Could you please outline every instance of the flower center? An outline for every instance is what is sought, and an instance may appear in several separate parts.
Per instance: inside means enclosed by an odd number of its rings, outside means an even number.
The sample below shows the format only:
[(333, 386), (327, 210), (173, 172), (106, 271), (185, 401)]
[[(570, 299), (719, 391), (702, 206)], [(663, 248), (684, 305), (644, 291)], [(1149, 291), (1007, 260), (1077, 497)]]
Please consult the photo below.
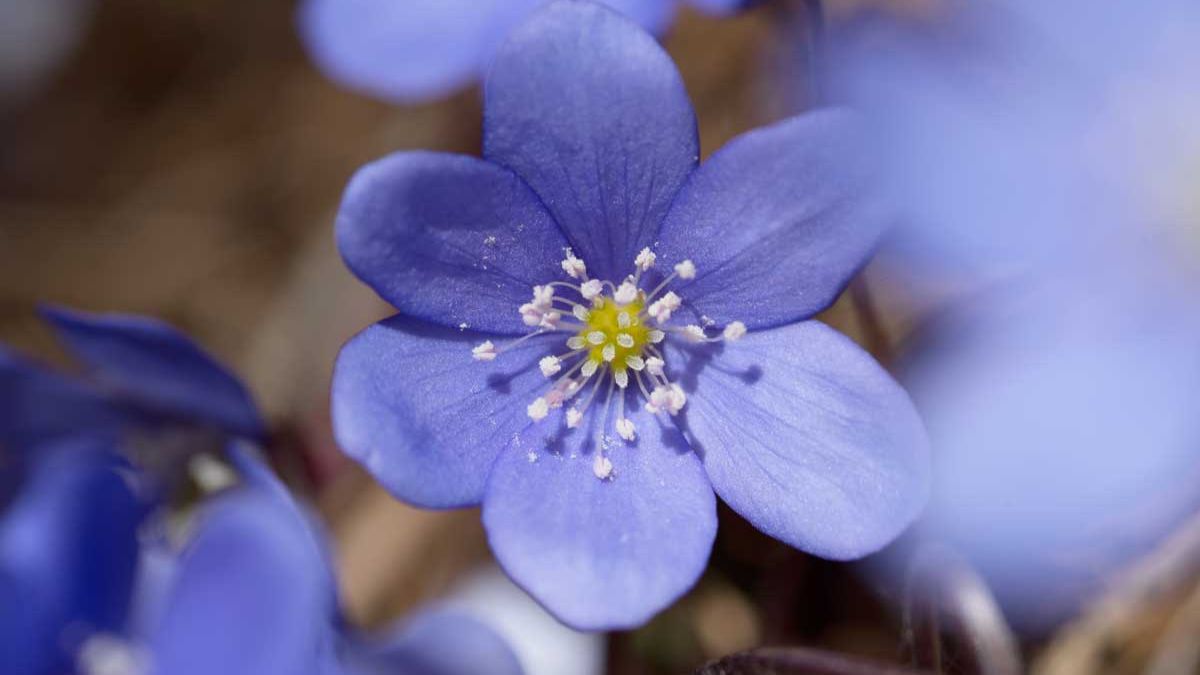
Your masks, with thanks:
[(658, 257), (647, 247), (634, 259), (635, 272), (619, 284), (588, 278), (586, 264), (567, 249), (561, 267), (568, 277), (581, 283), (557, 281), (533, 287), (533, 299), (518, 309), (523, 321), (535, 331), (499, 348), (489, 340), (474, 347), (472, 354), (477, 361), (492, 361), (505, 351), (534, 336), (556, 332), (569, 334), (565, 341), (567, 352), (544, 356), (537, 365), (544, 376), (553, 380), (547, 392), (527, 405), (527, 414), (535, 423), (546, 418), (553, 409), (567, 407), (565, 422), (568, 431), (580, 427), (588, 410), (601, 397), (603, 409), (593, 471), (602, 481), (613, 476), (613, 466), (607, 452), (612, 445), (605, 431), (615, 404), (616, 419), (611, 426), (626, 443), (636, 440), (636, 427), (626, 415), (627, 398), (643, 397), (645, 410), (653, 414), (677, 415), (687, 403), (683, 389), (668, 378), (664, 356), (658, 345), (671, 336), (692, 343), (734, 341), (745, 335), (746, 327), (737, 320), (726, 325), (720, 336), (712, 337), (699, 325), (671, 326), (668, 321), (682, 305), (682, 298), (667, 287), (695, 279), (695, 265), (687, 259), (674, 266), (674, 272), (648, 291), (640, 286), (643, 274), (654, 267)]

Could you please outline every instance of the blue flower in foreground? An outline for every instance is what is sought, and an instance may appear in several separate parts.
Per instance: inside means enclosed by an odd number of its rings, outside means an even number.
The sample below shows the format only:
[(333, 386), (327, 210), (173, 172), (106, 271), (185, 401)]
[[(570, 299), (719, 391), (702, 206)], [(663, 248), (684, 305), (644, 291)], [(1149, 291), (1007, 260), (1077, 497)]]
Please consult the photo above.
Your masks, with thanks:
[[(353, 89), (400, 103), (436, 98), (477, 80), (508, 33), (546, 0), (307, 0), (300, 5), (298, 19), (300, 32), (313, 59), (329, 77)], [(666, 29), (680, 0), (602, 0), (656, 34)], [(728, 13), (754, 0), (688, 0), (692, 5), (711, 13)]]
[(246, 388), (225, 368), (179, 331), (154, 319), (130, 315), (85, 313), (49, 308), (42, 313), (66, 349), (82, 365), (82, 378), (68, 377), (0, 350), (0, 446), (19, 451), (50, 441), (71, 437), (104, 435), (125, 437), (168, 430), (207, 436), (259, 439), (265, 437), (265, 426)]
[[(5, 674), (24, 675), (124, 673), (288, 675), (321, 674), (467, 675), (481, 672), (517, 675), (522, 671), (508, 645), (475, 619), (446, 610), (424, 610), (384, 639), (369, 639), (352, 633), (340, 618), (334, 580), (322, 538), (270, 471), (238, 449), (229, 453), (241, 470), (243, 483), (205, 502), (188, 545), (164, 576), (138, 572), (138, 528), (146, 512), (131, 486), (130, 469), (101, 447), (71, 444), (44, 461), (0, 525), (0, 663)], [(153, 596), (142, 616), (130, 610), (136, 579), (136, 596)]]
[(334, 370), (333, 419), (338, 442), (400, 499), (437, 509), (481, 504), (492, 549), (509, 575), (567, 624), (592, 629), (639, 625), (689, 588), (704, 568), (717, 529), (714, 492), (766, 533), (819, 556), (843, 559), (870, 554), (901, 532), (923, 504), (927, 475), (924, 433), (907, 396), (878, 364), (846, 338), (810, 318), (831, 303), (868, 255), (879, 232), (857, 198), (861, 177), (841, 169), (852, 138), (844, 114), (821, 111), (736, 138), (700, 168), (694, 115), (678, 73), (654, 40), (630, 21), (594, 3), (557, 1), (533, 16), (500, 51), (485, 86), (484, 159), (422, 152), (399, 153), (363, 168), (348, 187), (337, 223), (338, 244), (351, 270), (404, 313), (369, 328), (346, 344)]

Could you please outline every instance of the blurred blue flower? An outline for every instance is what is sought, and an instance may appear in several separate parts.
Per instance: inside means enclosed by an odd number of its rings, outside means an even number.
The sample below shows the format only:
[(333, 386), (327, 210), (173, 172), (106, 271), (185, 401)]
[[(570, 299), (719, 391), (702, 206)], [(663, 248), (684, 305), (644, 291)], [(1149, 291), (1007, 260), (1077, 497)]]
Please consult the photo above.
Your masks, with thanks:
[(962, 7), (927, 26), (868, 23), (856, 27), (838, 58), (834, 88), (865, 111), (882, 166), (888, 199), (905, 226), (900, 241), (921, 265), (934, 260), (991, 283), (988, 293), (970, 297), (948, 312), (913, 349), (905, 379), (929, 428), (935, 459), (931, 505), (916, 534), (951, 544), (980, 568), (1012, 621), (1028, 631), (1043, 631), (1071, 615), (1122, 568), (1164, 538), (1200, 505), (1200, 422), (1194, 405), (1200, 396), (1200, 316), (1194, 294), (1183, 291), (1200, 258), (1200, 87), (1200, 6), (1180, 0), (1108, 2), (1010, 0)]
[(933, 493), (925, 516), (912, 532), (918, 537), (952, 545), (979, 569), (1014, 625), (1027, 632), (1044, 632), (1071, 616), (1138, 556), (1147, 553), (1200, 508), (1200, 417), (1195, 414), (1200, 388), (1200, 313), (1167, 284), (1138, 289), (1139, 280), (1108, 270), (1102, 275), (1059, 276), (1021, 289), (998, 292), (942, 317), (909, 356), (902, 380), (911, 391), (927, 425), (934, 454)]
[[(312, 59), (332, 79), (352, 89), (387, 100), (404, 103), (426, 100), (445, 95), (478, 79), (507, 34), (537, 8), (550, 0), (320, 0), (303, 0), (298, 13), (299, 30)], [(662, 33), (669, 24), (680, 0), (600, 0), (655, 33)], [(691, 4), (707, 12), (726, 14), (755, 0), (687, 0)]]
[(132, 432), (152, 433), (164, 430), (188, 431), (220, 437), (237, 437), (259, 440), (265, 436), (265, 426), (246, 388), (225, 368), (179, 331), (157, 320), (132, 315), (84, 313), (55, 308), (43, 310), (43, 315), (66, 349), (83, 368), (79, 378), (61, 374), (0, 349), (0, 448), (19, 454), (23, 449), (63, 438), (104, 435), (128, 439)]
[(849, 119), (838, 111), (809, 114), (736, 138), (701, 167), (693, 112), (678, 73), (656, 41), (628, 20), (594, 3), (559, 1), (536, 13), (499, 52), (485, 87), (484, 159), (423, 152), (398, 153), (363, 168), (348, 187), (337, 223), (338, 245), (350, 269), (402, 312), (351, 339), (336, 362), (332, 396), (335, 433), (342, 447), (401, 499), (433, 509), (481, 504), (492, 549), (509, 575), (567, 624), (588, 630), (639, 625), (691, 587), (705, 566), (716, 530), (715, 493), (766, 533), (808, 552), (840, 560), (866, 555), (898, 535), (923, 504), (926, 487), (925, 437), (907, 396), (868, 354), (811, 316), (829, 305), (869, 254), (878, 234), (874, 218), (855, 198), (863, 177), (840, 164), (852, 136)]
[[(132, 673), (204, 674), (319, 673), (465, 675), (482, 672), (519, 675), (522, 670), (506, 643), (472, 617), (434, 608), (419, 613), (384, 639), (356, 635), (340, 618), (335, 584), (323, 538), (270, 471), (239, 449), (230, 451), (244, 482), (202, 504), (190, 542), (165, 574), (138, 573), (138, 529), (147, 513), (132, 488), (137, 477), (101, 447), (82, 447), (73, 440), (39, 464), (27, 487), (0, 524), (0, 670), (14, 675)], [(158, 597), (138, 604), (154, 609), (138, 617), (131, 610), (135, 579), (141, 578), (137, 594)]]
[(1055, 1), (1013, 0), (959, 6), (925, 25), (866, 20), (840, 36), (841, 50), (827, 61), (833, 65), (832, 91), (862, 110), (870, 122), (868, 140), (882, 166), (886, 194), (903, 225), (901, 243), (923, 265), (936, 261), (977, 276), (1059, 265), (1070, 259), (1122, 257), (1126, 247), (1156, 247), (1165, 260), (1189, 251), (1193, 264), (1200, 258), (1200, 88), (1195, 87), (1195, 73), (1200, 67), (1200, 8), (1188, 0), (1120, 0), (1099, 6), (1082, 0)]

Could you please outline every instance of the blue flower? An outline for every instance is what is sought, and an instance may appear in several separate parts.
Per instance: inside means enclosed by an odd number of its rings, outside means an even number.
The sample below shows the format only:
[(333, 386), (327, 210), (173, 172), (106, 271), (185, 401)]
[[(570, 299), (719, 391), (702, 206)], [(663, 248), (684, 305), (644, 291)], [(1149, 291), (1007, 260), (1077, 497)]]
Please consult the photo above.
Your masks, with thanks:
[(66, 349), (82, 365), (82, 378), (67, 377), (0, 349), (0, 445), (16, 451), (62, 438), (103, 435), (128, 437), (129, 433), (172, 429), (259, 440), (265, 436), (265, 426), (246, 388), (227, 370), (182, 333), (161, 322), (145, 317), (115, 314), (91, 314), (55, 308), (42, 313)]
[(1101, 7), (1079, 0), (1046, 2), (1017, 0), (1001, 3), (983, 3), (948, 13), (937, 24), (920, 26), (870, 22), (843, 36), (846, 47), (834, 57), (833, 89), (864, 112), (893, 206), (904, 223), (909, 251), (975, 274), (1059, 266), (1083, 258), (1124, 258), (1125, 248), (1161, 245), (1174, 257), (1183, 249), (1198, 250), (1195, 233), (1200, 230), (1200, 123), (1200, 94), (1193, 75), (1200, 64), (1200, 21), (1195, 3), (1183, 0), (1115, 1)]
[[(33, 476), (0, 525), (0, 668), (14, 675), (117, 672), (197, 673), (380, 674), (464, 675), (481, 672), (520, 675), (521, 669), (508, 645), (483, 624), (455, 611), (433, 608), (418, 613), (385, 638), (356, 635), (341, 619), (334, 578), (323, 538), (273, 475), (243, 450), (229, 452), (244, 481), (203, 504), (185, 552), (169, 563), (167, 574), (148, 574), (137, 566), (149, 562), (136, 534), (148, 512), (134, 490), (137, 476), (105, 447), (68, 441), (37, 466)], [(142, 616), (132, 610), (134, 596), (153, 596), (141, 602)]]
[(869, 254), (879, 232), (856, 196), (863, 176), (843, 170), (842, 155), (853, 142), (849, 119), (836, 111), (810, 114), (743, 135), (700, 166), (694, 114), (678, 73), (653, 39), (625, 18), (590, 2), (555, 2), (531, 17), (499, 52), (485, 88), (484, 159), (423, 152), (398, 153), (361, 169), (348, 187), (337, 223), (338, 244), (350, 269), (403, 313), (367, 329), (347, 343), (336, 363), (332, 395), (334, 430), (341, 445), (399, 498), (430, 509), (481, 505), (492, 549), (509, 575), (567, 624), (588, 630), (638, 625), (690, 588), (704, 568), (716, 531), (715, 493), (766, 533), (813, 554), (839, 559), (860, 557), (883, 546), (910, 522), (925, 500), (925, 436), (906, 394), (868, 354), (811, 316), (829, 305)]
[(929, 427), (935, 461), (931, 505), (916, 534), (954, 546), (980, 569), (1011, 620), (1025, 631), (1044, 631), (1072, 615), (1124, 566), (1160, 542), (1200, 505), (1196, 463), (1200, 446), (1194, 403), (1200, 395), (1200, 324), (1193, 290), (1200, 228), (1200, 90), (1195, 83), (1200, 61), (1200, 7), (1180, 0), (1108, 3), (1012, 1), (974, 5), (922, 27), (875, 24), (860, 27), (853, 48), (839, 58), (840, 91), (863, 108), (911, 250), (991, 280), (989, 293), (968, 297), (931, 330), (933, 339), (912, 352), (905, 378)]
[[(350, 88), (388, 100), (410, 103), (442, 96), (479, 78), (507, 33), (547, 0), (304, 0), (297, 15), (301, 35), (314, 61), (330, 78)], [(680, 0), (602, 0), (605, 4), (623, 13), (656, 34), (666, 29)], [(729, 13), (753, 0), (689, 0), (690, 4), (712, 13)]]

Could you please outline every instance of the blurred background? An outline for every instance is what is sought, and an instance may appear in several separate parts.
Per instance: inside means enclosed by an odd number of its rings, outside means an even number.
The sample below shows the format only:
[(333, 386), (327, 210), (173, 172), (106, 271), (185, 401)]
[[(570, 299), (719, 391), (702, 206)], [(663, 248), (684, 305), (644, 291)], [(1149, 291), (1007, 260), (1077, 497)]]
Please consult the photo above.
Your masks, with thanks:
[[(0, 342), (51, 362), (64, 360), (34, 312), (39, 302), (146, 314), (166, 319), (236, 368), (268, 415), (276, 442), (270, 458), (292, 487), (317, 505), (335, 538), (344, 601), (352, 620), (377, 627), (456, 586), (490, 557), (477, 510), (429, 513), (396, 502), (335, 448), (327, 419), (330, 369), (341, 343), (390, 309), (345, 270), (333, 245), (332, 222), (344, 185), (356, 167), (392, 151), (417, 148), (478, 154), (480, 139), (480, 92), (470, 88), (437, 102), (399, 107), (346, 91), (317, 72), (299, 42), (291, 0), (0, 0)], [(607, 673), (683, 673), (731, 652), (767, 645), (806, 646), (904, 665), (954, 625), (936, 622), (940, 611), (887, 601), (889, 592), (867, 564), (854, 566), (815, 559), (768, 538), (722, 506), (719, 534), (709, 570), (692, 593), (640, 630), (611, 636), (605, 648)], [(813, 77), (814, 2), (770, 1), (736, 18), (717, 19), (685, 8), (665, 39), (694, 101), (705, 155), (741, 132), (791, 115), (817, 98)], [(1019, 654), (1044, 672), (1142, 672), (1178, 625), (1170, 620), (1185, 606), (1198, 534), (1182, 530), (1166, 554), (1121, 569), (1121, 575), (1070, 621), (1020, 637)], [(894, 368), (924, 327), (961, 288), (944, 279), (935, 283), (893, 273), (886, 258), (870, 266), (823, 318)], [(841, 0), (824, 4), (824, 32), (871, 14), (923, 15), (925, 1)], [(979, 644), (962, 651), (938, 642), (937, 670), (987, 673), (972, 657)], [(960, 580), (973, 590), (979, 583), (968, 570)], [(1200, 640), (1200, 627), (1183, 644)]]

